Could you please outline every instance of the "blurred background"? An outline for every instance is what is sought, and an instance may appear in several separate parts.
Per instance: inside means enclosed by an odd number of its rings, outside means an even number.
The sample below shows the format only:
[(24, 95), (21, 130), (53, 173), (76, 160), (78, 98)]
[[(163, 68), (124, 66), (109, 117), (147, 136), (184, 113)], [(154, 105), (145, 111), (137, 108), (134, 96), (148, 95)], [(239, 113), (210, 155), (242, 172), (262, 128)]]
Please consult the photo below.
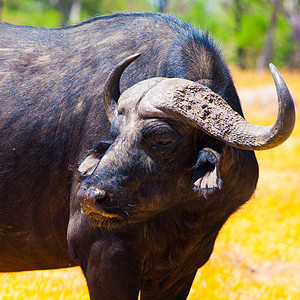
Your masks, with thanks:
[(57, 27), (76, 23), (98, 15), (108, 14), (121, 11), (155, 11), (173, 13), (203, 29), (207, 29), (223, 45), (225, 56), (229, 61), (239, 65), (242, 69), (251, 68), (260, 71), (267, 66), (270, 60), (279, 67), (300, 68), (300, 17), (298, 0), (192, 0), (0, 0), (0, 15), (2, 21), (25, 25), (49, 27)]
[[(208, 30), (222, 47), (225, 60), (229, 62), (229, 66), (242, 103), (246, 117), (249, 121), (262, 125), (269, 125), (274, 122), (277, 112), (277, 102), (276, 93), (272, 78), (267, 68), (270, 61), (279, 68), (289, 87), (296, 104), (297, 113), (299, 116), (300, 88), (300, 0), (42, 0), (0, 0), (0, 15), (1, 21), (17, 24), (48, 27), (57, 27), (78, 23), (94, 16), (124, 11), (149, 11), (175, 14), (204, 30)], [(300, 122), (297, 118), (295, 129), (289, 140), (275, 149), (256, 153), (260, 167), (260, 177), (258, 187), (252, 199), (230, 218), (221, 231), (217, 239), (214, 251), (208, 263), (197, 272), (188, 300), (237, 299), (290, 299), (300, 299), (300, 195), (299, 191), (300, 177)], [(0, 299), (89, 299), (85, 280), (79, 267), (70, 269), (0, 274)]]

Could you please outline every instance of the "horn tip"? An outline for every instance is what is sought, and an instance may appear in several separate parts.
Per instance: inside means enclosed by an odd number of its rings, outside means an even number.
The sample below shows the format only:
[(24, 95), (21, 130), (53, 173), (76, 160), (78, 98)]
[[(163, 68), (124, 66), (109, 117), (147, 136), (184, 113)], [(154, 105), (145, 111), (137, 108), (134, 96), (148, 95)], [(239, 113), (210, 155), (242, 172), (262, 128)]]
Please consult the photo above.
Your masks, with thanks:
[(269, 63), (269, 68), (272, 74), (274, 76), (273, 74), (279, 74), (280, 76), (280, 74), (279, 70), (275, 67), (276, 66), (271, 63)]
[(132, 57), (136, 57), (136, 58), (142, 55), (140, 54), (142, 53), (136, 53), (132, 55)]
[(136, 53), (134, 54), (130, 56), (129, 56), (122, 61), (121, 64), (124, 62), (128, 62), (130, 63), (134, 61), (136, 59), (141, 56), (141, 53)]
[(269, 63), (269, 67), (270, 69), (275, 68), (277, 68), (271, 63)]

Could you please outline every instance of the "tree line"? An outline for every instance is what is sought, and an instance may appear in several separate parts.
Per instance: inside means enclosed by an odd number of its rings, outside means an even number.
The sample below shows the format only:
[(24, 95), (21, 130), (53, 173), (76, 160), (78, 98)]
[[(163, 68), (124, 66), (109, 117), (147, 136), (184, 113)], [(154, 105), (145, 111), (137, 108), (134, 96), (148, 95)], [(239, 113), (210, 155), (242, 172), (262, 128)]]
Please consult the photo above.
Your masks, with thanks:
[(123, 11), (156, 11), (164, 13), (173, 13), (188, 21), (204, 30), (208, 30), (223, 47), (226, 59), (237, 64), (242, 68), (254, 68), (259, 71), (265, 69), (270, 61), (281, 67), (300, 68), (300, 0), (0, 0), (0, 17), (2, 21), (26, 25), (50, 27), (64, 26), (70, 24), (74, 24), (94, 16)]

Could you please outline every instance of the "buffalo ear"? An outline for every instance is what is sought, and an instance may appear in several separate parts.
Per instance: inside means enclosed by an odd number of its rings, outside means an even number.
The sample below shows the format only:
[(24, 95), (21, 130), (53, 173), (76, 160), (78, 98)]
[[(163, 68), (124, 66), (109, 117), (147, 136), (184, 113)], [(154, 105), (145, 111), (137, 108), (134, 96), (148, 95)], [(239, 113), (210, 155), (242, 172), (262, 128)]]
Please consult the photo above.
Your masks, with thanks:
[(109, 147), (111, 146), (112, 142), (106, 141), (101, 141), (92, 149), (87, 152), (87, 153), (80, 162), (78, 168), (79, 173), (80, 172), (81, 176), (88, 176), (92, 174), (93, 173), (102, 157)]
[(197, 162), (193, 168), (193, 172), (192, 179), (194, 184), (193, 189), (195, 190), (206, 198), (210, 194), (211, 194), (218, 189), (222, 189), (222, 182), (219, 169), (219, 166), (221, 158), (221, 150), (216, 150), (209, 147), (205, 147), (199, 151)]

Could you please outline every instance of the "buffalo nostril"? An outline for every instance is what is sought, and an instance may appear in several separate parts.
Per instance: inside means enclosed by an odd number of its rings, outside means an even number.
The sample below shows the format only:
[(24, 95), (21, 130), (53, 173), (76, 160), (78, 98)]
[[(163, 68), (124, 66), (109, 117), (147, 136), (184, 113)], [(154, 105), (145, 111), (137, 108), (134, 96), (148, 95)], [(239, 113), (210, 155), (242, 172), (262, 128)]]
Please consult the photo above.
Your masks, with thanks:
[(90, 188), (88, 191), (88, 199), (91, 200), (95, 200), (104, 196), (105, 194), (106, 193), (102, 190), (100, 190), (96, 188)]
[(94, 202), (100, 205), (102, 205), (107, 201), (108, 201), (110, 197), (109, 196), (105, 191), (97, 189), (98, 188), (90, 188), (88, 192), (88, 199), (93, 201)]
[(100, 198), (100, 197), (96, 199), (96, 202), (97, 204), (102, 206), (103, 205), (107, 203), (110, 199), (111, 198), (107, 195), (104, 195), (104, 196)]

